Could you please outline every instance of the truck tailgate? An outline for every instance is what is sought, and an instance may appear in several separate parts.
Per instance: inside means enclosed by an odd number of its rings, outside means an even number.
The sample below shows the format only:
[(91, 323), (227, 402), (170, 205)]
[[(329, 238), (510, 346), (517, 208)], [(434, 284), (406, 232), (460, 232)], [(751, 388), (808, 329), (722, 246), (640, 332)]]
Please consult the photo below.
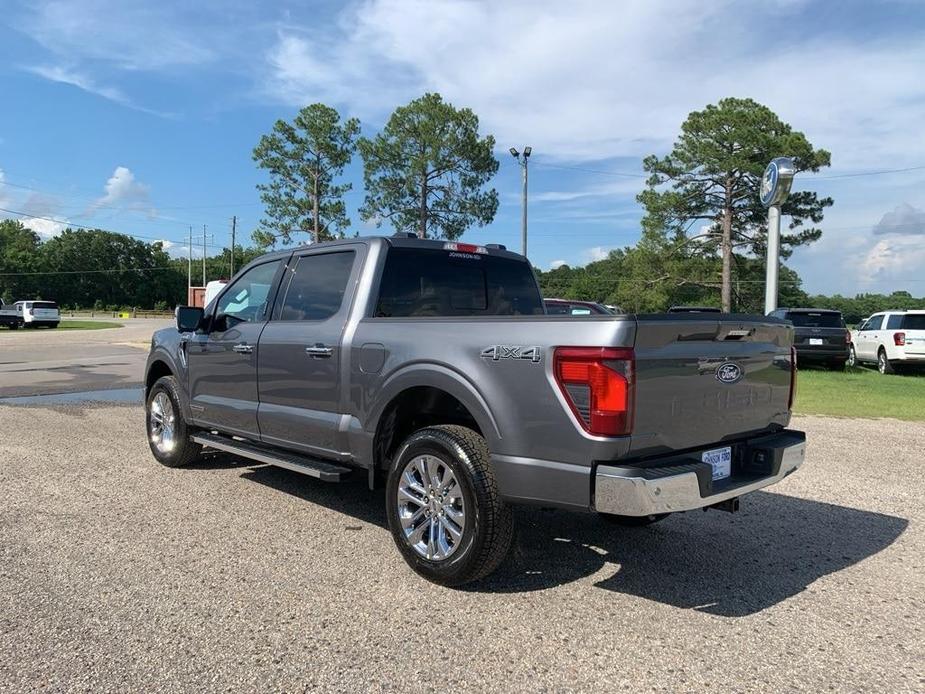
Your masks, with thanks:
[(636, 367), (635, 418), (630, 452), (634, 455), (646, 455), (705, 446), (789, 423), (792, 327), (782, 321), (752, 316), (693, 314), (638, 315), (635, 348)]

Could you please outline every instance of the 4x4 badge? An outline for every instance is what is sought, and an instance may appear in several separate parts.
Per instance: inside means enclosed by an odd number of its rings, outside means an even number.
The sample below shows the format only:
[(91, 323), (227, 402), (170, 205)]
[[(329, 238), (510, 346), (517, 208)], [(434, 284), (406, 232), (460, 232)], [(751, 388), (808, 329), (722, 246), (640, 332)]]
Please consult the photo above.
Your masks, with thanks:
[(503, 359), (513, 359), (528, 360), (534, 363), (540, 362), (542, 358), (542, 351), (540, 347), (534, 346), (506, 345), (494, 345), (483, 349), (481, 352), (481, 358), (497, 361)]

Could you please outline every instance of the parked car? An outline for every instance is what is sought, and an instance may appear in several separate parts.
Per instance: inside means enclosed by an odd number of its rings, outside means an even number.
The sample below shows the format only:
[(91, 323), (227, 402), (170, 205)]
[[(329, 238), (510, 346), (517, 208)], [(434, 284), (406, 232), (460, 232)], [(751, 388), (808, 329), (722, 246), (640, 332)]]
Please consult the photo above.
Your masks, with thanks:
[(668, 309), (667, 313), (722, 313), (721, 309), (716, 307), (700, 306), (673, 306)]
[(60, 322), (60, 314), (58, 305), (55, 302), (35, 300), (36, 301), (18, 301), (13, 304), (14, 308), (20, 319), (19, 326), (30, 327), (42, 327), (57, 328)]
[(268, 254), (244, 267), (208, 308), (178, 308), (176, 327), (155, 332), (146, 368), (146, 433), (154, 458), (171, 468), (191, 463), (204, 445), (331, 482), (361, 471), (374, 489), (384, 481), (388, 524), (399, 553), (416, 572), (438, 584), (457, 585), (483, 577), (500, 565), (512, 542), (514, 504), (533, 504), (601, 514), (617, 522), (644, 526), (670, 513), (705, 508), (735, 511), (740, 496), (782, 480), (804, 463), (805, 434), (788, 429), (796, 377), (789, 324), (771, 318), (716, 315), (625, 315), (567, 322), (546, 314), (532, 267), (524, 257), (497, 247), (403, 237), (342, 239)]
[(544, 303), (547, 315), (615, 315), (610, 309), (601, 304), (595, 302), (575, 300), (551, 299), (544, 299)]
[(790, 321), (794, 327), (794, 345), (799, 362), (821, 364), (831, 369), (843, 370), (849, 359), (849, 350), (851, 342), (851, 335), (843, 319), (841, 312), (835, 310), (812, 308), (779, 308), (768, 315)]
[(851, 334), (851, 347), (849, 359), (850, 364), (876, 363), (880, 374), (890, 374), (904, 367), (925, 367), (925, 310), (909, 310), (907, 311), (887, 311), (874, 314), (862, 322)]

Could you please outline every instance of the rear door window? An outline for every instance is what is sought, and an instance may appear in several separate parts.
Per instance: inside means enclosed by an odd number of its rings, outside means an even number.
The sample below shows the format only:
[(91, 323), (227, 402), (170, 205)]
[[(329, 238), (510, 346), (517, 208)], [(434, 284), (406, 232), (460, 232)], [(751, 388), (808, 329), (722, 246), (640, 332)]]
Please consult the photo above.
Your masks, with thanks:
[(841, 315), (837, 313), (832, 313), (820, 312), (816, 313), (810, 312), (790, 312), (787, 317), (792, 323), (796, 327), (838, 328), (843, 326)]
[(428, 249), (393, 247), (389, 250), (381, 282), (374, 316), (381, 317), (531, 315), (542, 315), (544, 311), (541, 296), (530, 265), (526, 262), (484, 254), (454, 253), (439, 249)]
[(892, 314), (887, 317), (887, 329), (898, 329), (902, 327), (903, 319), (904, 316), (901, 314)]

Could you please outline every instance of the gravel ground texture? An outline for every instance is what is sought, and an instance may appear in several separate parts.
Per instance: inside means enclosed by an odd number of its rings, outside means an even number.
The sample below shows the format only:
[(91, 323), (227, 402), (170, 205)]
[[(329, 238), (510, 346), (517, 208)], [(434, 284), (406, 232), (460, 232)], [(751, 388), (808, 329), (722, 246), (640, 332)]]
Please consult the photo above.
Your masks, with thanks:
[(492, 576), (463, 590), (444, 589), (421, 580), (404, 565), (385, 527), (383, 493), (368, 491), (361, 476), (337, 486), (216, 453), (188, 469), (167, 469), (154, 462), (143, 436), (143, 411), (138, 406), (0, 407), (0, 690), (5, 691), (640, 691), (925, 691), (925, 474), (921, 465), (925, 423), (802, 417), (793, 423), (809, 435), (807, 465), (771, 490), (747, 496), (738, 514), (691, 512), (644, 529), (618, 529), (591, 516), (544, 509), (517, 508), (517, 540), (511, 558)]

